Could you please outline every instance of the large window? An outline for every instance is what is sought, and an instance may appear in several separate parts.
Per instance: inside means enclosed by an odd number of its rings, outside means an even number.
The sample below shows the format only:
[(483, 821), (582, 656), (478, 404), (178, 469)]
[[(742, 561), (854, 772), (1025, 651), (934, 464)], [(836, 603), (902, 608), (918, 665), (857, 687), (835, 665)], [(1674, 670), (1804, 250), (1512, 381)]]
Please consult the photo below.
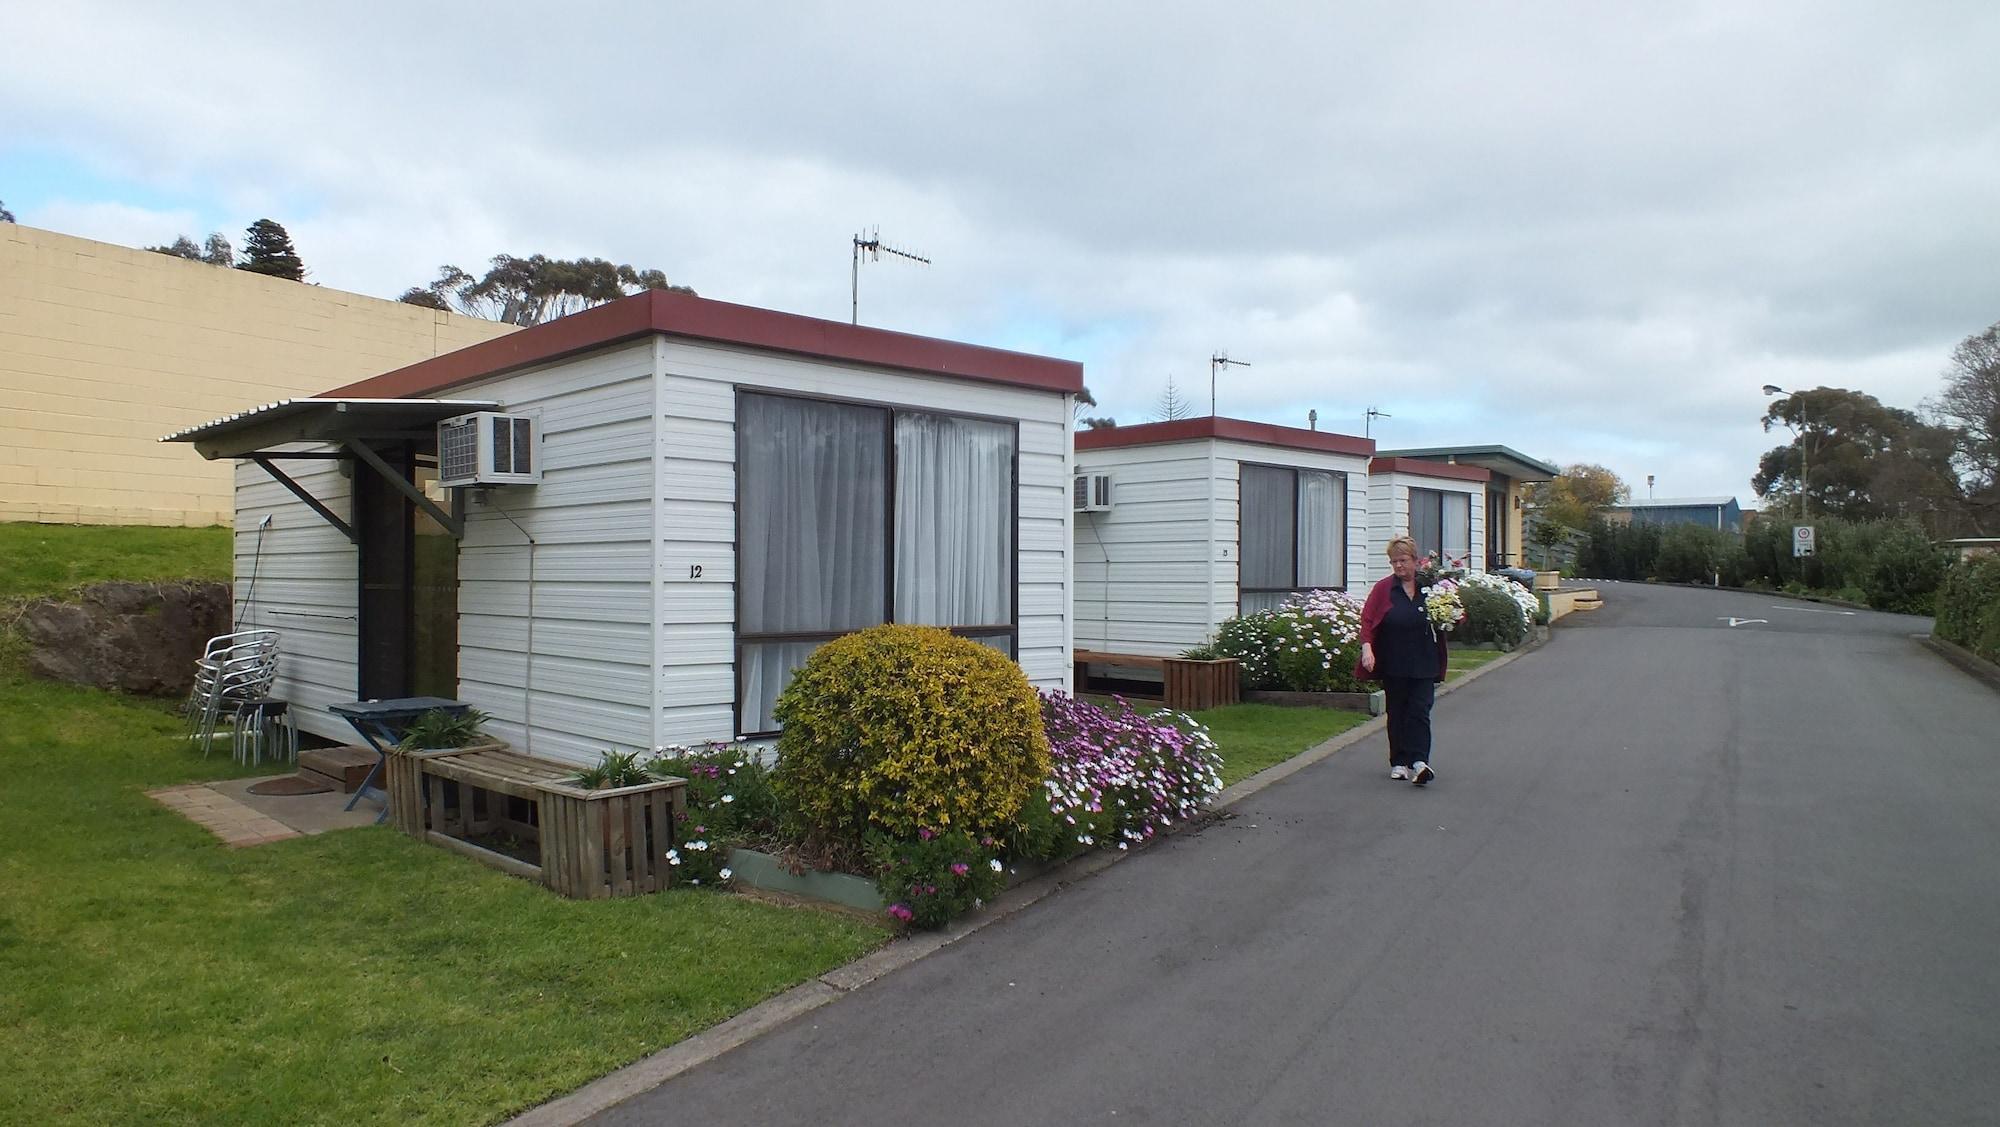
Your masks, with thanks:
[(1423, 552), (1438, 551), (1442, 566), (1458, 566), (1453, 561), (1468, 561), (1471, 548), (1471, 496), (1465, 493), (1413, 488), (1409, 492), (1409, 533)]
[(1018, 428), (1012, 423), (745, 392), (738, 397), (738, 731), (763, 734), (776, 730), (772, 707), (791, 676), (819, 644), (855, 630), (890, 621), (941, 626), (1015, 654), (1015, 460)]
[(1279, 606), (1293, 593), (1307, 590), (1345, 587), (1346, 528), (1346, 477), (1332, 472), (1245, 464), (1239, 467), (1239, 600), (1242, 614)]

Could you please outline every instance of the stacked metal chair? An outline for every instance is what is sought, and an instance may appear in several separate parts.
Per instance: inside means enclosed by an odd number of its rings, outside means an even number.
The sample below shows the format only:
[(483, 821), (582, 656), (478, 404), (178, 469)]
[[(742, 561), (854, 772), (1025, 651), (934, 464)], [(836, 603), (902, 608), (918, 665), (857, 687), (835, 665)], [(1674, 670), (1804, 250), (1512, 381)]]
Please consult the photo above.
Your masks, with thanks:
[(232, 751), (239, 762), (261, 761), (263, 750), (276, 718), (282, 717), (287, 733), (271, 732), (289, 741), (289, 719), (268, 695), (277, 674), (279, 632), (259, 628), (211, 638), (197, 662), (197, 671), (184, 709), (187, 737), (200, 745), (205, 756), (211, 750), (220, 730), (226, 723), (232, 736)]

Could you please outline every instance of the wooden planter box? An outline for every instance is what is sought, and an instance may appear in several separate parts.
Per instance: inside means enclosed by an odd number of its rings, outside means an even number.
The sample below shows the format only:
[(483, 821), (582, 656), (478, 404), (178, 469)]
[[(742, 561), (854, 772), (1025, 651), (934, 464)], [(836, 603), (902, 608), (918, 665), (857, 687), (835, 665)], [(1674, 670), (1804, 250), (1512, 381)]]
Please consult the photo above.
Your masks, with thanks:
[[(667, 855), (676, 842), (685, 813), (685, 779), (672, 778), (616, 789), (588, 790), (569, 784), (576, 769), (522, 756), (495, 744), (469, 748), (390, 752), (386, 766), (390, 816), (397, 826), (413, 836), (469, 856), (514, 875), (538, 881), (567, 898), (589, 899), (634, 895), (663, 890), (673, 881)], [(539, 864), (478, 844), (474, 838), (500, 834), (535, 844)]]
[(1237, 659), (1197, 660), (1165, 657), (1162, 661), (1164, 680), (1164, 702), (1167, 708), (1182, 711), (1202, 710), (1240, 702), (1240, 663)]
[(1386, 709), (1386, 693), (1381, 690), (1366, 692), (1301, 692), (1270, 690), (1250, 690), (1243, 694), (1245, 700), (1255, 703), (1266, 703), (1292, 707), (1313, 707), (1360, 711), (1373, 715), (1381, 715)]

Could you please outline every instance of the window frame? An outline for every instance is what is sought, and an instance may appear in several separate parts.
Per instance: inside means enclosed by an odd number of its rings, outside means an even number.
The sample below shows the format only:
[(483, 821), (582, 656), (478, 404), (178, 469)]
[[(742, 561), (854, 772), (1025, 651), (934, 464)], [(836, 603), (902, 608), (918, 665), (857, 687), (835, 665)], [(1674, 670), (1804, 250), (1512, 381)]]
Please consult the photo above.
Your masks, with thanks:
[[(1251, 461), (1238, 461), (1237, 480), (1236, 558), (1238, 575), (1236, 607), (1238, 615), (1244, 614), (1244, 596), (1251, 594), (1298, 594), (1318, 590), (1347, 591), (1352, 528), (1349, 509), (1349, 475), (1347, 471), (1311, 466), (1286, 465)], [(1282, 471), (1291, 475), (1293, 503), (1291, 566), (1292, 587), (1246, 587), (1243, 583), (1244, 564), (1243, 545), (1244, 510), (1243, 471), (1245, 467)], [(1337, 585), (1299, 586), (1299, 551), (1300, 525), (1303, 515), (1299, 502), (1300, 472), (1324, 473), (1334, 477), (1340, 488), (1338, 511), (1341, 533), (1340, 572), (1342, 581)]]
[[(975, 640), (1006, 637), (1005, 654), (1019, 663), (1020, 574), (1020, 418), (885, 403), (854, 397), (802, 393), (741, 385), (734, 387), (732, 424), (735, 460), (732, 465), (733, 478), (745, 461), (742, 401), (748, 395), (837, 405), (866, 407), (884, 411), (885, 477), (883, 592), (885, 625), (898, 622), (895, 592), (897, 569), (898, 463), (896, 437), (898, 417), (908, 414), (923, 414), (1005, 425), (1011, 429), (1012, 444), (1007, 483), (1011, 550), (1006, 561), (1009, 620), (1005, 623), (961, 624), (941, 627), (954, 635)], [(732, 724), (737, 735), (752, 738), (776, 737), (782, 730), (747, 731), (744, 727), (743, 657), (745, 645), (833, 641), (858, 630), (748, 633), (744, 630), (742, 492), (737, 489), (732, 502), (734, 569), (732, 581)]]
[(1440, 543), (1433, 545), (1419, 545), (1424, 552), (1437, 551), (1440, 567), (1448, 567), (1448, 555), (1442, 542), (1444, 531), (1444, 497), (1448, 494), (1463, 496), (1467, 498), (1466, 509), (1465, 538), (1466, 567), (1470, 567), (1472, 554), (1475, 549), (1472, 540), (1472, 517), (1475, 507), (1476, 494), (1465, 491), (1409, 486), (1405, 509), (1406, 527), (1414, 537), (1415, 519), (1414, 511), (1418, 493), (1435, 499)]

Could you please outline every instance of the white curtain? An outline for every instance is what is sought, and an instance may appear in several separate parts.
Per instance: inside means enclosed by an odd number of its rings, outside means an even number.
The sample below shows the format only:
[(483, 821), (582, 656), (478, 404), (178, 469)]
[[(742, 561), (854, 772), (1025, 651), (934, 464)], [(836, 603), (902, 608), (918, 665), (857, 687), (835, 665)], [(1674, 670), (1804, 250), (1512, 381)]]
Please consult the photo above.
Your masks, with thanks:
[(1245, 592), (1240, 595), (1239, 604), (1239, 614), (1248, 615), (1264, 610), (1274, 610), (1283, 605), (1285, 601), (1292, 597), (1292, 593), (1284, 591), (1270, 591), (1266, 592)]
[[(741, 630), (746, 635), (851, 631), (886, 620), (886, 560), (889, 412), (884, 409), (745, 393), (739, 400), (738, 520), (741, 549), (737, 557)], [(745, 642), (740, 675), (745, 731), (771, 731), (770, 708), (790, 676), (819, 642)]]
[(896, 416), (896, 551), (895, 618), (900, 622), (941, 626), (1001, 625), (1011, 623), (1014, 549), (1013, 477), (1014, 428), (1006, 424), (908, 411)]
[(1239, 470), (1239, 588), (1291, 588), (1294, 584), (1297, 487), (1291, 470), (1246, 464)]
[(1448, 561), (1462, 561), (1468, 558), (1471, 546), (1470, 535), (1470, 514), (1471, 496), (1465, 493), (1447, 492), (1441, 494), (1441, 555)]
[(1304, 588), (1330, 588), (1343, 586), (1345, 581), (1345, 499), (1342, 479), (1330, 472), (1301, 470), (1298, 474), (1297, 586)]

